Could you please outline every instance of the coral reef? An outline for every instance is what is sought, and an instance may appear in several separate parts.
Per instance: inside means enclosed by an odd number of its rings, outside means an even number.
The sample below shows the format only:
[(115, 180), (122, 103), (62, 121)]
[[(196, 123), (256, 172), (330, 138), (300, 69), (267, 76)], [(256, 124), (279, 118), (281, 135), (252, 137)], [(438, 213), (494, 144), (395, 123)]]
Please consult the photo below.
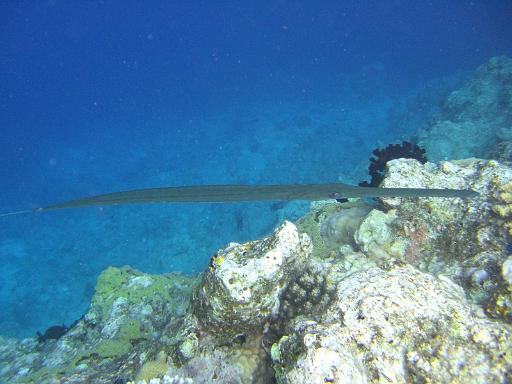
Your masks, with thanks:
[(405, 186), (471, 188), (481, 193), (474, 199), (384, 198), (380, 204), (351, 201), (343, 204), (327, 202), (314, 203), (310, 213), (296, 224), (286, 221), (268, 237), (243, 244), (231, 243), (212, 257), (209, 267), (197, 279), (175, 275), (146, 275), (128, 267), (107, 269), (100, 275), (90, 310), (60, 338), (39, 343), (35, 338), (22, 341), (3, 340), (0, 349), (0, 379), (11, 382), (70, 383), (92, 381), (96, 383), (262, 383), (382, 382), (505, 382), (511, 380), (512, 362), (508, 352), (512, 348), (511, 301), (512, 263), (509, 249), (510, 235), (504, 224), (510, 217), (500, 215), (500, 207), (507, 204), (512, 169), (496, 161), (472, 160), (422, 164), (416, 160), (402, 159), (388, 162), (383, 187)]
[(432, 273), (442, 273), (455, 279), (475, 294), (485, 288), (486, 284), (482, 281), (491, 278), (499, 269), (499, 261), (504, 259), (509, 236), (501, 217), (495, 214), (496, 206), (503, 205), (502, 192), (512, 179), (512, 169), (495, 161), (473, 160), (446, 162), (436, 164), (428, 163), (423, 165), (413, 160), (396, 160), (389, 163), (388, 173), (383, 183), (383, 187), (398, 186), (419, 186), (435, 188), (457, 187), (462, 188), (470, 188), (480, 192), (480, 197), (472, 199), (431, 199), (405, 200), (393, 198), (382, 199), (386, 209), (397, 218), (387, 226), (393, 240), (388, 242), (382, 247), (388, 249), (407, 249), (403, 260)]
[[(356, 241), (362, 251), (379, 266), (391, 261), (408, 263), (426, 272), (448, 276), (463, 287), (472, 301), (485, 306), (487, 311), (495, 317), (509, 318), (510, 304), (508, 289), (500, 275), (502, 265), (508, 254), (507, 245), (511, 240), (507, 224), (510, 220), (507, 211), (508, 190), (512, 179), (512, 169), (495, 161), (473, 160), (421, 164), (417, 161), (404, 159), (388, 162), (388, 171), (381, 186), (386, 187), (417, 186), (435, 188), (471, 188), (481, 193), (476, 199), (436, 199), (422, 198), (415, 200), (392, 198), (381, 199), (386, 211), (372, 210), (356, 233)], [(374, 223), (365, 237), (360, 235), (372, 217)]]
[(462, 289), (447, 278), (436, 278), (410, 267), (393, 268), (388, 271), (376, 268), (356, 273), (340, 282), (335, 299), (320, 322), (306, 321), (296, 324), (291, 333), (282, 337), (274, 348), (273, 359), (280, 382), (297, 383), (355, 382), (360, 383), (385, 381), (398, 383), (413, 382), (500, 382), (511, 379), (510, 374), (511, 359), (507, 354), (512, 346), (512, 327), (489, 320), (481, 311), (474, 310), (465, 299)]
[(78, 382), (110, 383), (120, 378), (134, 377), (137, 370), (147, 361), (154, 360), (160, 351), (170, 347), (163, 336), (164, 326), (174, 318), (183, 316), (188, 307), (192, 289), (197, 280), (175, 274), (169, 275), (150, 275), (139, 272), (128, 267), (118, 268), (107, 268), (99, 277), (91, 306), (87, 314), (62, 336), (56, 340), (47, 340), (43, 343), (39, 343), (34, 339), (29, 339), (18, 342), (10, 340), (3, 344), (5, 349), (0, 352), (0, 381), (28, 383)]
[(503, 161), (511, 161), (510, 156), (512, 145), (512, 59), (503, 56), (493, 58), (478, 68), (472, 77), (461, 88), (450, 93), (441, 107), (441, 111), (428, 126), (424, 128), (420, 134), (419, 145), (426, 149), (427, 155), (431, 161), (437, 161), (451, 159), (459, 159), (473, 157), (497, 159)]
[(2, 339), (0, 350), (0, 379), (7, 382), (70, 383), (82, 382), (111, 383), (267, 383), (275, 379), (278, 383), (373, 382), (505, 382), (511, 380), (512, 362), (508, 352), (512, 347), (512, 268), (508, 210), (512, 168), (498, 162), (474, 159), (433, 164), (409, 159), (388, 161), (383, 187), (392, 187), (473, 188), (481, 194), (473, 199), (405, 198), (384, 198), (377, 204), (368, 205), (361, 201), (314, 203), (310, 212), (296, 224), (286, 221), (268, 237), (243, 244), (231, 243), (212, 257), (209, 267), (197, 279), (176, 275), (148, 275), (127, 267), (106, 269), (99, 277), (91, 306), (87, 314), (57, 339), (49, 338), (39, 343), (36, 338), (19, 341)]
[[(295, 223), (285, 221), (266, 238), (241, 244), (231, 243), (214, 254), (207, 269), (197, 277), (143, 274), (129, 267), (108, 268), (99, 276), (91, 307), (84, 317), (69, 327), (50, 329), (46, 337), (17, 340), (0, 338), (0, 381), (18, 383), (146, 383), (157, 384), (194, 383), (306, 383), (512, 382), (512, 224), (512, 169), (509, 162), (474, 159), (428, 163), (412, 159), (387, 160), (382, 187), (470, 188), (479, 192), (476, 198), (382, 198), (376, 201), (351, 200), (342, 204), (330, 201), (312, 203), (310, 212)], [(463, 90), (451, 94), (444, 108), (446, 120), (438, 120), (427, 141), (435, 157), (445, 156), (442, 148), (433, 149), (441, 126), (457, 125), (461, 129), (489, 123), (494, 132), (482, 134), (488, 145), (482, 149), (487, 154), (498, 137), (508, 139), (505, 116), (497, 117), (496, 98), (501, 97), (506, 112), (509, 104), (509, 59), (497, 58), (484, 65)], [(465, 153), (473, 148), (465, 143), (449, 142), (451, 153)]]

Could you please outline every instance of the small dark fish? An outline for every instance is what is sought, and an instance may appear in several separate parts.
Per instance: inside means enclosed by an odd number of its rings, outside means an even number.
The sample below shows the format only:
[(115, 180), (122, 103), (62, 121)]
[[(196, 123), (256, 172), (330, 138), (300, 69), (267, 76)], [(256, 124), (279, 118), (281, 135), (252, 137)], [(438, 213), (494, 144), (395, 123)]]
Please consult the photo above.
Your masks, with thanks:
[(60, 338), (65, 334), (66, 334), (69, 329), (69, 328), (64, 325), (61, 326), (58, 325), (49, 327), (42, 335), (38, 330), (37, 334), (38, 342), (41, 343), (51, 339), (56, 340)]

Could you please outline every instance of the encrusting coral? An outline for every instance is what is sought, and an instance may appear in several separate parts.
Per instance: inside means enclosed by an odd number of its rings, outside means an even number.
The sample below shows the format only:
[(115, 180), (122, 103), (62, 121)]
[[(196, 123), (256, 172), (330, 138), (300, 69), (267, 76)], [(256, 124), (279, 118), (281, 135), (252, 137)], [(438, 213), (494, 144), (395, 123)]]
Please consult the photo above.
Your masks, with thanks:
[(509, 235), (512, 236), (512, 181), (507, 183), (500, 186), (496, 197), (497, 203), (492, 206), (492, 210), (503, 220), (503, 224), (504, 228), (508, 230)]
[(155, 360), (148, 361), (144, 363), (137, 373), (135, 378), (135, 382), (145, 381), (149, 382), (153, 379), (163, 377), (167, 372), (169, 368), (167, 361), (167, 355), (163, 350), (156, 356)]
[(311, 267), (301, 272), (293, 281), (289, 282), (281, 297), (279, 320), (291, 319), (304, 314), (311, 318), (317, 313), (322, 313), (330, 303), (333, 297), (336, 286), (330, 279), (325, 271), (321, 270), (316, 270)]

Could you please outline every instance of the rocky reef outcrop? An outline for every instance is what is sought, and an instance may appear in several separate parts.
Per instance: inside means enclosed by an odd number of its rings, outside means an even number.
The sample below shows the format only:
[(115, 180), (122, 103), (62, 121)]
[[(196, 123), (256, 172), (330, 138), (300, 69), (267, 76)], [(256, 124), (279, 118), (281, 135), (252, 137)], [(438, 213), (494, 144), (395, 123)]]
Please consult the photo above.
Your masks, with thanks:
[(169, 341), (164, 332), (167, 326), (185, 315), (188, 305), (188, 299), (197, 279), (184, 277), (177, 274), (163, 275), (150, 275), (139, 272), (129, 267), (116, 268), (110, 267), (100, 274), (90, 309), (69, 331), (57, 340), (52, 339), (40, 342), (35, 339), (27, 339), (20, 342), (13, 339), (2, 339), (0, 350), (0, 381), (17, 383), (82, 383), (86, 382), (111, 383), (137, 371), (147, 356), (156, 356)]
[(510, 327), (488, 319), (482, 312), (472, 307), (465, 298), (463, 290), (449, 279), (424, 273), (410, 266), (387, 269), (374, 268), (355, 273), (339, 282), (334, 300), (319, 321), (303, 320), (295, 322), (289, 331), (273, 346), (272, 355), (279, 382), (298, 383), (364, 383), (385, 381), (397, 383), (418, 382), (501, 382), (507, 377), (511, 362), (507, 354), (512, 346), (511, 331)]
[(242, 244), (232, 243), (212, 256), (209, 268), (195, 279), (176, 275), (147, 275), (129, 268), (109, 268), (100, 275), (90, 311), (58, 340), (2, 340), (0, 351), (0, 378), (10, 382), (75, 383), (91, 381), (99, 383), (266, 383), (274, 381), (278, 383), (467, 382), (506, 382), (511, 380), (512, 362), (512, 266), (510, 251), (510, 188), (512, 169), (500, 162), (475, 159), (434, 164), (402, 159), (389, 162), (383, 185), (387, 187), (433, 187), (472, 188), (481, 194), (473, 199), (450, 198), (382, 199), (377, 202), (349, 201), (343, 204), (327, 201), (313, 204), (311, 212), (296, 224), (285, 222), (266, 238)]
[(496, 294), (503, 288), (503, 281), (500, 277), (501, 267), (509, 252), (510, 234), (510, 216), (506, 214), (509, 197), (507, 192), (512, 179), (511, 168), (492, 160), (477, 160), (476, 159), (422, 165), (412, 160), (403, 160), (391, 162), (389, 166), (389, 173), (382, 186), (398, 186), (413, 185), (433, 188), (452, 187), (469, 188), (480, 192), (480, 197), (472, 199), (420, 199), (416, 202), (397, 199), (383, 199), (387, 214), (397, 216), (388, 226), (392, 240), (384, 246), (391, 250), (405, 250), (395, 254), (396, 258), (415, 266), (423, 271), (448, 276), (463, 287), (472, 300), (481, 305), (485, 305), (489, 313), (507, 312), (509, 316), (510, 309), (496, 310)]
[(470, 79), (460, 88), (451, 92), (441, 105), (440, 111), (420, 133), (419, 145), (426, 149), (427, 157), (434, 162), (449, 159), (460, 159), (472, 157), (491, 158), (503, 161), (511, 161), (512, 151), (512, 60), (505, 56), (493, 58), (478, 68)]
[(244, 244), (232, 244), (212, 257), (210, 267), (203, 275), (203, 279), (194, 299), (194, 314), (203, 327), (225, 337), (234, 337), (239, 334), (252, 333), (262, 329), (278, 312), (281, 294), (286, 285), (304, 266), (307, 258), (311, 253), (311, 241), (307, 235), (300, 234), (291, 222), (285, 222), (269, 238)]

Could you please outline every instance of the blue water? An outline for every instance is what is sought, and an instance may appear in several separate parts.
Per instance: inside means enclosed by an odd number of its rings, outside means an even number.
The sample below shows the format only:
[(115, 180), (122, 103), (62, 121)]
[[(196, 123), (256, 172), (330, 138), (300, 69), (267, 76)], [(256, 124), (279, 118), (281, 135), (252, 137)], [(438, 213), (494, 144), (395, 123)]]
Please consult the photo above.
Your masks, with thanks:
[[(134, 188), (211, 183), (286, 183), (342, 181), (356, 183), (366, 177), (367, 160), (374, 147), (409, 137), (431, 117), (443, 96), (493, 55), (512, 54), (512, 3), (506, 0), (470, 1), (259, 1), (206, 2), (192, 1), (48, 1), (0, 2), (0, 199), (0, 212), (31, 208), (87, 195)], [(0, 334), (24, 338), (55, 324), (70, 323), (87, 310), (98, 273), (107, 266), (128, 264), (149, 273), (178, 271), (192, 275), (204, 270), (212, 253), (230, 241), (244, 241), (263, 236), (285, 218), (293, 220), (306, 212), (309, 204), (302, 202), (279, 203), (168, 205), (93, 208), (0, 218)]]

